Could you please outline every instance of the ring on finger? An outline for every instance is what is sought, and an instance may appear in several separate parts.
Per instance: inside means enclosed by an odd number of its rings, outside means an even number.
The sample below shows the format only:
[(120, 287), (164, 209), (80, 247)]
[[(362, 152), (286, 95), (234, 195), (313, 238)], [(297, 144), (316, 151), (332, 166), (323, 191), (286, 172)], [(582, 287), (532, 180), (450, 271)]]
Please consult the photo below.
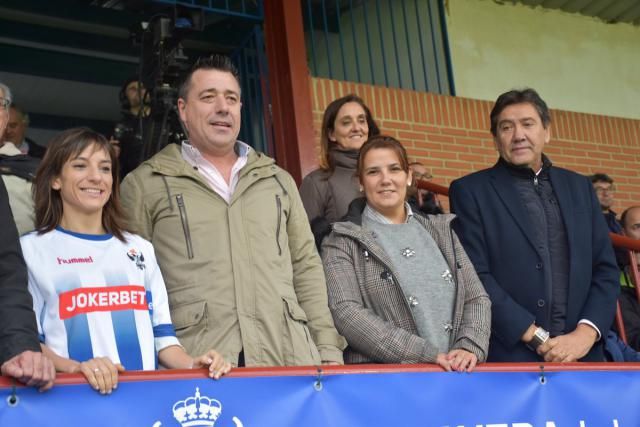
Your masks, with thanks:
[(96, 373), (101, 372), (99, 368), (95, 368), (93, 369), (94, 373)]

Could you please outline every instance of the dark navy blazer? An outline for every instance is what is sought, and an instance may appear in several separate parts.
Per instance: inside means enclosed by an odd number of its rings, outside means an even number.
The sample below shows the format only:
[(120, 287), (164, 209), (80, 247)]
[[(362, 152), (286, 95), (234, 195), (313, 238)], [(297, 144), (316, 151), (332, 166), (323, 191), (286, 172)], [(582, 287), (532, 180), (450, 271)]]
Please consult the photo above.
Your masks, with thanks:
[[(544, 269), (551, 267), (543, 264), (542, 255), (535, 246), (532, 225), (515, 185), (514, 178), (502, 162), (498, 162), (494, 167), (468, 175), (453, 182), (450, 187), (450, 206), (457, 217), (454, 226), (492, 302), (492, 333), (487, 361), (496, 362), (522, 362), (543, 360), (537, 354), (527, 348), (519, 339), (533, 322), (549, 331), (551, 314), (551, 289), (545, 289)], [(586, 177), (552, 165), (549, 172), (552, 186), (559, 204), (567, 234), (569, 253), (569, 276), (568, 305), (566, 315), (566, 333), (573, 331), (581, 319), (589, 320), (600, 330), (602, 337), (582, 361), (604, 361), (602, 345), (612, 323), (615, 312), (616, 299), (619, 291), (618, 272), (607, 227), (591, 183)]]

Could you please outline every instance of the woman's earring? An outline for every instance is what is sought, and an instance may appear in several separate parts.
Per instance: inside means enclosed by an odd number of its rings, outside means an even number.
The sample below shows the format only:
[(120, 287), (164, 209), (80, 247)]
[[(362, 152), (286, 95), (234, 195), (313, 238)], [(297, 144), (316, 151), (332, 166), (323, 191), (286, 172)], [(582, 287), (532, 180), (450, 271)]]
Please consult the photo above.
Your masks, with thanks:
[(359, 189), (360, 192), (362, 193), (364, 190), (363, 186), (360, 186)]

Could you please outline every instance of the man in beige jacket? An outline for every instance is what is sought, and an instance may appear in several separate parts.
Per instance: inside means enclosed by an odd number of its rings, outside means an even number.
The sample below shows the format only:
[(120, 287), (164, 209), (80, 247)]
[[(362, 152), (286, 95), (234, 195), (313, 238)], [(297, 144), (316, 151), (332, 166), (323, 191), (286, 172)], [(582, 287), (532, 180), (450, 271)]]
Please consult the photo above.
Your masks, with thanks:
[(123, 204), (129, 213), (133, 230), (152, 241), (167, 287), (173, 322), (178, 337), (189, 353), (197, 354), (207, 348), (215, 348), (236, 366), (271, 366), (333, 364), (341, 363), (345, 341), (336, 331), (328, 306), (324, 273), (294, 180), (272, 160), (237, 139), (240, 128), (241, 108), (238, 72), (227, 56), (214, 56), (198, 60), (179, 89), (178, 111), (190, 138), (180, 146), (171, 144), (126, 177), (122, 187)]

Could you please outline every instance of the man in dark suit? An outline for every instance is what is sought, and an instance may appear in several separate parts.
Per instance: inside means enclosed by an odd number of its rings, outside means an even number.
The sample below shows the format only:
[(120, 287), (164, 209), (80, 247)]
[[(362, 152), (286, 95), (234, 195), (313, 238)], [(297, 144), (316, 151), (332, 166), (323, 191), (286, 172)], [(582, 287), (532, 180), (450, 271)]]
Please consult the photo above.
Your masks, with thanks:
[[(21, 251), (16, 228), (8, 201), (8, 196), (3, 181), (0, 179), (0, 217), (3, 223), (0, 229), (0, 374), (15, 378), (28, 385), (39, 387), (41, 391), (51, 388), (55, 379), (55, 371), (53, 363), (41, 353), (35, 316), (33, 312), (32, 298), (27, 289), (27, 272)], [(9, 115), (8, 111), (11, 100), (11, 94), (8, 87), (0, 82), (0, 135), (4, 131)]]
[(546, 361), (550, 362), (603, 361), (603, 343), (614, 317), (616, 300), (619, 290), (617, 269), (606, 225), (590, 181), (584, 176), (553, 166), (542, 150), (550, 139), (550, 115), (546, 104), (533, 89), (507, 91), (498, 98), (491, 112), (491, 129), (500, 158), (493, 167), (467, 176), (453, 182), (450, 188), (450, 204), (457, 217), (455, 228), (492, 301), (492, 334), (487, 361), (504, 362)]

